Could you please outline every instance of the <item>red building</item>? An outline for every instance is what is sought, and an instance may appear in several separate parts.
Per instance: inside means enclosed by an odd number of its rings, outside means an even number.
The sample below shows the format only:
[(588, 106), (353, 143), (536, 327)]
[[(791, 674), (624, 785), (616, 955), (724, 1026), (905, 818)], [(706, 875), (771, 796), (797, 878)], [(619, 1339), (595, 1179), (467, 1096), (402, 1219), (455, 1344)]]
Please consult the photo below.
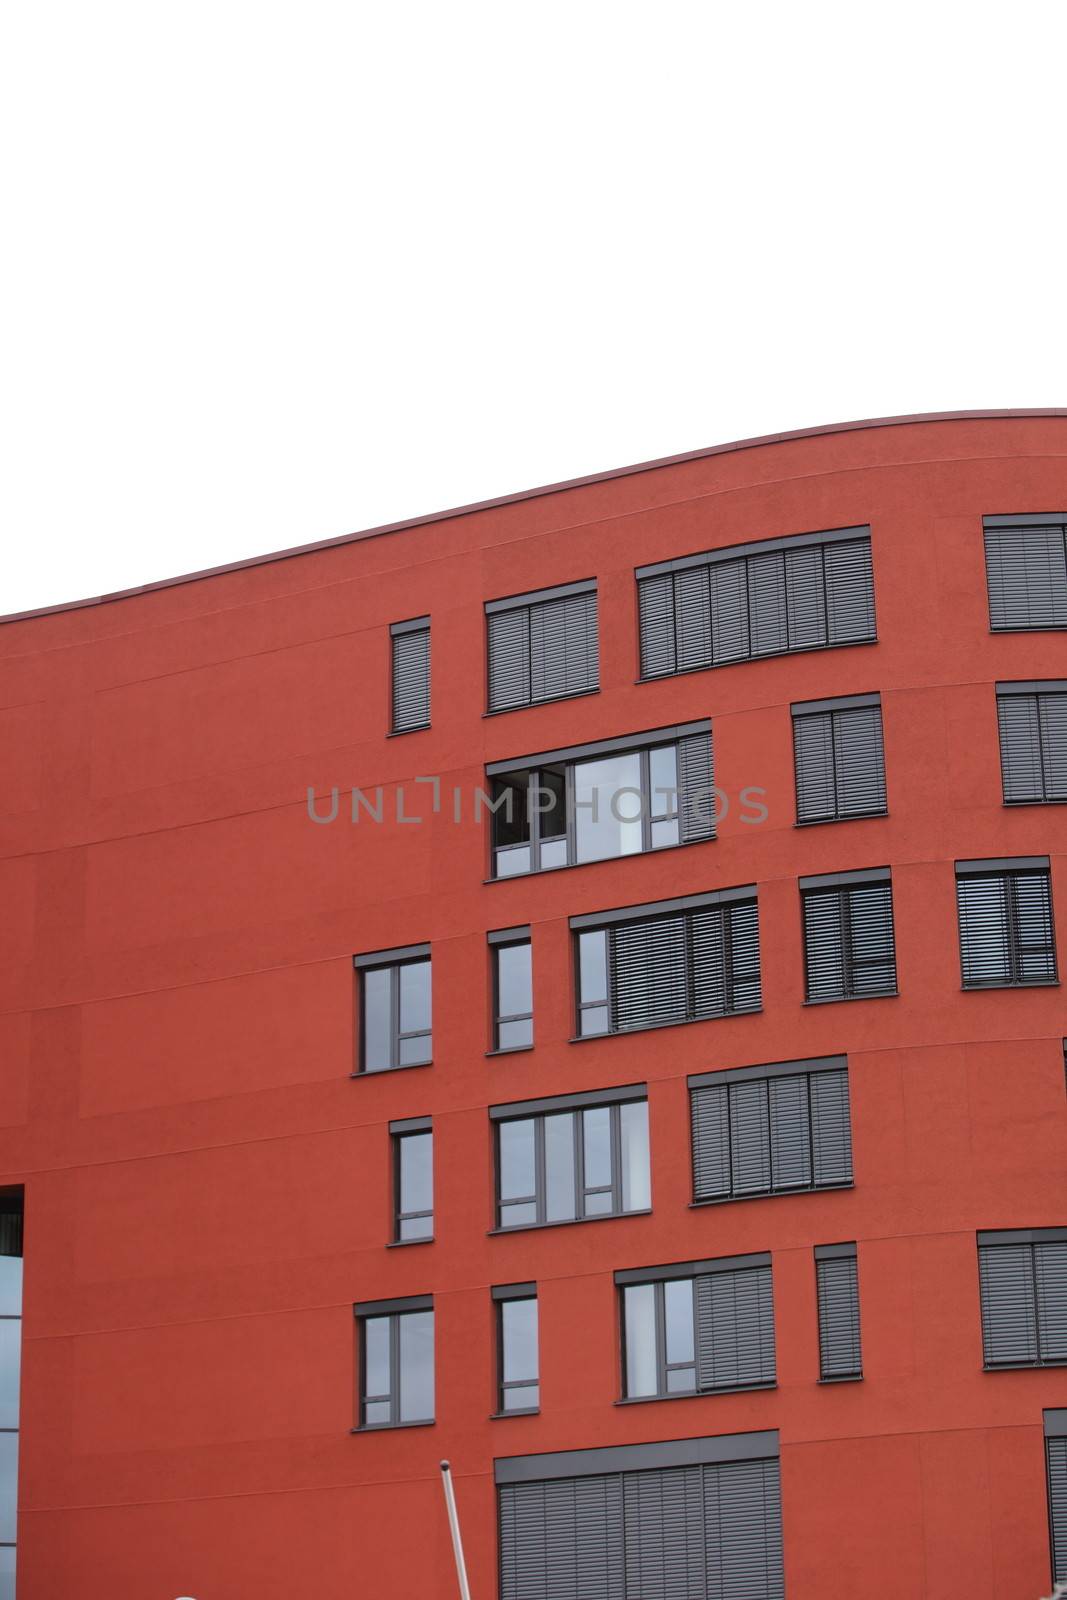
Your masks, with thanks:
[(457, 1594), (437, 1462), (451, 1458), (475, 1600), (847, 1599), (874, 1591), (913, 1600), (1037, 1600), (1067, 1568), (1067, 1029), (1054, 945), (1067, 946), (1067, 413), (1030, 411), (856, 424), (710, 450), (6, 622), (0, 632), (4, 766), (0, 1085), (2, 1250), (26, 1256), (20, 1412), (16, 1410), (17, 1284), (5, 1276), (7, 1474), (20, 1437), (17, 1532), (10, 1493), (0, 1564), (18, 1562), (19, 1600), (263, 1600)]

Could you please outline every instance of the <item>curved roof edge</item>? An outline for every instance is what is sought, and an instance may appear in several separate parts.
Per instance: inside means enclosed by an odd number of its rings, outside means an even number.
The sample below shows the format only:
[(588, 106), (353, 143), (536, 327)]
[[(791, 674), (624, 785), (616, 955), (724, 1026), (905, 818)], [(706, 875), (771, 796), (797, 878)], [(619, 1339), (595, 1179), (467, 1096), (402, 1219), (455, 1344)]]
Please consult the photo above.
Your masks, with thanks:
[(825, 435), (919, 423), (974, 420), (1067, 417), (1067, 408), (1019, 408), (970, 410), (912, 414), (856, 420), (753, 437), (616, 468), (418, 516), (215, 566), (117, 591), (38, 608), (0, 615), (0, 625), (108, 603), (272, 562), (279, 561), (548, 495), (722, 454)]

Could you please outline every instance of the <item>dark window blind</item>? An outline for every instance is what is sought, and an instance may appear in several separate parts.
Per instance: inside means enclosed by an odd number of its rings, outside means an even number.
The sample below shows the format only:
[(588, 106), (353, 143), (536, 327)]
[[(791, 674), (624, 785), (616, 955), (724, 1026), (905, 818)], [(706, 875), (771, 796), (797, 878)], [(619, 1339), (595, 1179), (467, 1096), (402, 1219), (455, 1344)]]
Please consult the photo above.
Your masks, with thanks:
[(488, 637), (489, 711), (498, 711), (532, 705), (594, 690), (599, 687), (599, 664), (596, 590), (587, 590), (488, 613)]
[(395, 632), (392, 636), (392, 728), (394, 732), (412, 731), (430, 726), (430, 630), (428, 622), (424, 628)]
[(1005, 524), (1002, 519), (986, 519), (985, 548), (991, 629), (997, 630), (1035, 630), (1067, 627), (1067, 516), (1060, 519), (1020, 519), (1016, 526)]
[(820, 1362), (820, 1375), (823, 1380), (861, 1377), (862, 1370), (857, 1262), (855, 1247), (816, 1247), (816, 1269)]
[(896, 993), (895, 947), (891, 882), (881, 881), (802, 890), (807, 1000), (814, 1001), (855, 999)]
[(691, 1090), (691, 1120), (695, 1200), (720, 1200), (851, 1184), (853, 1176), (847, 1067), (698, 1085)]
[(885, 767), (880, 704), (875, 704), (809, 712), (794, 710), (793, 728), (798, 822), (830, 821), (881, 814), (886, 810)]
[(1046, 691), (1018, 692), (1006, 689), (998, 692), (997, 707), (1004, 802), (1010, 804), (1067, 801), (1067, 688)]
[(1048, 869), (957, 874), (957, 893), (963, 987), (968, 988), (993, 987), (1055, 982), (1057, 974)]

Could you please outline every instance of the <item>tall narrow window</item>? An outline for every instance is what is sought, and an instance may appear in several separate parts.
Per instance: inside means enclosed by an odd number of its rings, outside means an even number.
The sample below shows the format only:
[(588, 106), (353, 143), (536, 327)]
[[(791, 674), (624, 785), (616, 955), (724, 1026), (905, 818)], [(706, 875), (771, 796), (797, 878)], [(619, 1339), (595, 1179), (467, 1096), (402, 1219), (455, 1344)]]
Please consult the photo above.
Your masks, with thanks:
[(414, 731), (430, 726), (430, 618), (422, 617), (391, 625), (392, 657), (392, 732), (397, 733)]
[(1067, 628), (1067, 513), (1042, 516), (993, 516), (984, 518), (985, 546), (991, 630), (995, 631)]
[(0, 1597), (13, 1597), (15, 1592), (17, 1517), (17, 1500), (23, 1283), (23, 1204), (21, 1192), (0, 1192), (0, 1367)]
[(491, 1107), (489, 1116), (496, 1127), (497, 1163), (497, 1216), (500, 1229), (549, 1225), (648, 1210), (651, 1205), (646, 1085)]
[(577, 1030), (580, 1036), (622, 1032), (757, 1010), (761, 1005), (758, 920), (755, 889), (748, 886), (607, 913), (581, 915), (570, 920), (577, 944)]
[(393, 1154), (394, 1243), (409, 1243), (432, 1240), (434, 1232), (433, 1189), (433, 1138), (431, 1117), (420, 1117), (394, 1121), (389, 1124)]
[(1043, 1416), (1045, 1441), (1053, 1584), (1067, 1583), (1067, 1409), (1044, 1410)]
[(1067, 681), (997, 683), (997, 702), (1003, 793), (1005, 804), (1029, 804), (1067, 801)]
[(770, 1255), (762, 1254), (617, 1272), (614, 1277), (622, 1296), (624, 1397), (628, 1399), (658, 1398), (774, 1384), (776, 1377)]
[(984, 1359), (986, 1368), (1056, 1365), (1067, 1363), (1067, 1227), (978, 1233), (978, 1249)]
[(800, 879), (805, 954), (806, 998), (810, 1002), (848, 1000), (896, 994), (895, 945), (890, 874), (887, 868)]
[(359, 1334), (359, 1428), (368, 1429), (434, 1421), (434, 1316), (432, 1295), (399, 1300), (358, 1303), (354, 1308)]
[(956, 878), (963, 988), (976, 988), (1055, 983), (1057, 975), (1048, 857), (956, 862)]
[(777, 654), (868, 641), (876, 638), (869, 528), (861, 527), (767, 541), (675, 559), (637, 570), (642, 678), (653, 678)]
[(821, 1380), (825, 1382), (862, 1378), (857, 1261), (856, 1244), (852, 1243), (816, 1246), (815, 1252)]
[(493, 1049), (500, 1052), (529, 1048), (533, 1042), (532, 953), (529, 926), (489, 933), (489, 941), (493, 971)]
[(489, 712), (508, 710), (594, 691), (599, 688), (599, 668), (596, 581), (591, 580), (489, 602), (486, 606), (488, 639)]
[(491, 1292), (496, 1311), (497, 1331), (498, 1415), (537, 1411), (540, 1404), (539, 1367), (538, 1304), (535, 1282), (493, 1287)]
[(717, 1071), (690, 1077), (694, 1202), (720, 1201), (849, 1185), (853, 1179), (847, 1063), (843, 1057)]
[(837, 700), (794, 704), (792, 710), (798, 823), (834, 821), (885, 814), (886, 796), (880, 696), (875, 694)]
[(360, 985), (360, 1072), (370, 1073), (430, 1063), (432, 1056), (432, 1010), (430, 945), (420, 945), (354, 957)]

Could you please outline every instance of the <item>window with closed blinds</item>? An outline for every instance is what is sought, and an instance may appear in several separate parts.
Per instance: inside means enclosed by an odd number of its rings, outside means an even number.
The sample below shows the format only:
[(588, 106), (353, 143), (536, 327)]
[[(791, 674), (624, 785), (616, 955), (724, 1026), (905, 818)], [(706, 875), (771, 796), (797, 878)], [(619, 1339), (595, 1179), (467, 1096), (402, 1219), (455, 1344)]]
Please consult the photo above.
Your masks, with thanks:
[(853, 1182), (848, 1075), (845, 1057), (737, 1069), (690, 1077), (692, 1153), (694, 1202), (711, 1202), (846, 1186)]
[(805, 954), (806, 998), (808, 1002), (859, 999), (896, 993), (895, 945), (891, 885), (889, 868), (800, 879)]
[(857, 1260), (855, 1243), (815, 1247), (815, 1254), (821, 1382), (852, 1380), (862, 1377)]
[(761, 1003), (758, 916), (754, 888), (746, 887), (608, 914), (571, 918), (578, 942), (578, 1031), (581, 1036), (629, 1031), (758, 1010)]
[(978, 1234), (979, 1274), (984, 1361), (987, 1368), (1067, 1364), (1067, 1227)]
[(963, 988), (976, 988), (1055, 983), (1057, 975), (1048, 857), (955, 863)]
[(873, 694), (839, 700), (796, 704), (792, 706), (797, 816), (797, 823), (822, 822), (884, 814), (887, 808), (880, 696)]
[(1053, 1583), (1067, 1583), (1067, 1410), (1045, 1410), (1043, 1414), (1046, 1458), (1052, 1574)]
[(486, 604), (488, 644), (488, 708), (490, 712), (514, 709), (598, 690), (599, 666), (596, 582), (586, 581)]
[(619, 1271), (614, 1276), (622, 1298), (624, 1396), (628, 1399), (664, 1398), (673, 1395), (772, 1385), (776, 1380), (775, 1348), (770, 1255), (763, 1254), (681, 1264), (662, 1268)]
[(1003, 794), (1005, 804), (1029, 804), (1067, 801), (1067, 680), (1042, 683), (997, 684), (997, 702)]
[(1000, 516), (984, 518), (984, 530), (990, 621), (992, 631), (1067, 628), (1067, 513), (1042, 516)]
[(768, 1432), (497, 1461), (501, 1600), (718, 1600), (782, 1600), (784, 1592), (777, 1433)]
[(392, 654), (392, 732), (397, 733), (415, 731), (430, 726), (430, 618), (424, 617), (391, 626)]
[(869, 528), (863, 527), (763, 542), (669, 561), (637, 570), (642, 678), (660, 677), (759, 657), (873, 640), (876, 636)]

